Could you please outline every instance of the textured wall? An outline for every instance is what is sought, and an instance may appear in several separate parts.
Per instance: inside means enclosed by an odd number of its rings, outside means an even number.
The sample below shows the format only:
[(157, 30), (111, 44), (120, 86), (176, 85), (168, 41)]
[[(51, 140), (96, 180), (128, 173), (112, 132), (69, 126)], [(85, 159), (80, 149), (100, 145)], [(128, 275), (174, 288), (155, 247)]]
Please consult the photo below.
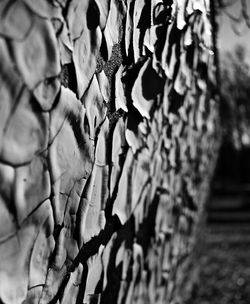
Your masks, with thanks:
[(189, 270), (196, 227), (205, 199), (217, 149), (217, 107), (209, 88), (213, 87), (215, 70), (208, 0), (124, 0), (1, 0), (0, 5), (0, 262), (0, 303), (11, 304), (30, 303), (176, 303), (181, 300), (181, 291), (187, 283), (192, 281)]

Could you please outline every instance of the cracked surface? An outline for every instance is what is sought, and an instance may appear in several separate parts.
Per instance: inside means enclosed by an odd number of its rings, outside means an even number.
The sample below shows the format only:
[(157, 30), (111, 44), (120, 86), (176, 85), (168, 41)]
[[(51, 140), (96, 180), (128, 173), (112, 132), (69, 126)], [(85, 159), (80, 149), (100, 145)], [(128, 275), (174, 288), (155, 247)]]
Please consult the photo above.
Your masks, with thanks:
[(77, 303), (181, 303), (183, 290), (193, 282), (189, 274), (195, 236), (212, 174), (218, 146), (218, 108), (215, 98), (210, 92), (215, 79), (215, 70), (209, 1), (197, 0), (150, 0), (46, 0), (42, 1), (24, 0), (9, 1), (3, 0), (0, 4), (0, 193), (0, 304), (41, 303)]

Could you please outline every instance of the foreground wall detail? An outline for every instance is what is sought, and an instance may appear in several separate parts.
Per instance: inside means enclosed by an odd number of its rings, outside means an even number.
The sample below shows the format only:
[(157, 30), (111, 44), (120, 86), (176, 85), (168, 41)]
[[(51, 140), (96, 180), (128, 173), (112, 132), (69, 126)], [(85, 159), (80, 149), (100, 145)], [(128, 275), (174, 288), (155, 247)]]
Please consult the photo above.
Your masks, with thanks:
[(0, 5), (0, 181), (0, 304), (35, 303), (176, 303), (180, 300), (181, 288), (189, 280), (187, 276), (197, 223), (205, 200), (216, 153), (217, 107), (210, 90), (213, 85), (215, 69), (208, 0), (164, 0), (21, 0), (13, 1), (1, 0)]

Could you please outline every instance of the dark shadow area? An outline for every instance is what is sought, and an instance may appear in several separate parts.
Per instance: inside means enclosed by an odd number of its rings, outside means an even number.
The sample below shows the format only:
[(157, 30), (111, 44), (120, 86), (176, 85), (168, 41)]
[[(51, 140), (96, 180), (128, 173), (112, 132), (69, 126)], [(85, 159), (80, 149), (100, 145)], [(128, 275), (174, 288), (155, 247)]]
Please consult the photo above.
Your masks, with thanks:
[(244, 146), (238, 149), (229, 141), (224, 141), (221, 147), (214, 178), (212, 185), (212, 193), (207, 205), (207, 219), (206, 227), (198, 243), (200, 275), (199, 281), (194, 290), (191, 303), (194, 304), (250, 304), (250, 147)]
[(220, 150), (217, 166), (212, 184), (212, 189), (211, 196), (207, 205), (207, 214), (206, 227), (198, 243), (200, 275), (198, 283), (194, 290), (191, 302), (193, 304), (250, 304), (250, 146), (243, 146), (239, 149), (230, 141), (224, 140)]
[(209, 203), (207, 207), (208, 211), (208, 223), (215, 223), (219, 224), (228, 223), (237, 224), (250, 223), (250, 147), (243, 147), (238, 151), (233, 145), (228, 142), (224, 142), (221, 147), (220, 153), (217, 165), (215, 176), (212, 187), (212, 195)]
[(206, 225), (197, 245), (197, 252), (199, 256), (200, 277), (189, 304), (250, 304), (250, 298), (250, 98), (250, 45), (249, 41), (250, 33), (250, 7), (247, 0), (215, 0), (214, 4), (217, 15), (216, 19), (218, 28), (217, 43), (219, 58), (220, 84), (218, 89), (220, 93), (220, 112), (222, 128), (222, 141), (212, 186), (211, 196), (207, 204), (207, 218)]
[(250, 147), (244, 147), (238, 151), (230, 142), (224, 142), (221, 147), (214, 180), (212, 186), (212, 192), (211, 197), (207, 205), (207, 224), (198, 244), (199, 250), (199, 260), (200, 274), (199, 283), (196, 287), (192, 299), (192, 304), (249, 304), (250, 300)]

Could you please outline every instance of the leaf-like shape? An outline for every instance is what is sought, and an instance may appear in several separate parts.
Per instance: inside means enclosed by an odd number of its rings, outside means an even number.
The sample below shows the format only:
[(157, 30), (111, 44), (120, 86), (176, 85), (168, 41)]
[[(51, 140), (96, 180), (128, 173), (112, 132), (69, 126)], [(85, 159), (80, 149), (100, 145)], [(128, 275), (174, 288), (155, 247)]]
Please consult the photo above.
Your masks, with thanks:
[(94, 75), (89, 87), (86, 93), (82, 99), (84, 107), (85, 105), (86, 111), (86, 115), (88, 120), (89, 128), (89, 135), (92, 140), (95, 140), (96, 136), (96, 132), (100, 125), (104, 120), (106, 115), (107, 109), (107, 107), (105, 103), (101, 94), (96, 76)]
[(99, 9), (100, 13), (100, 28), (103, 30), (105, 28), (108, 16), (110, 9), (110, 1), (112, 0), (95, 0), (96, 3)]
[(43, 111), (50, 111), (52, 108), (60, 89), (60, 81), (58, 77), (56, 77), (52, 78), (46, 79), (38, 84), (35, 88), (33, 92), (33, 94), (40, 105)]
[(57, 46), (57, 41), (55, 33), (52, 24), (47, 20), (42, 19), (38, 17), (34, 17), (34, 23), (31, 30), (27, 36), (23, 41), (17, 41), (13, 40), (11, 43), (11, 46), (15, 61), (19, 71), (22, 76), (25, 83), (29, 89), (33, 89), (42, 81), (47, 78), (58, 76), (61, 70), (60, 65), (59, 52)]
[(132, 91), (132, 96), (133, 104), (137, 109), (141, 115), (149, 119), (150, 117), (150, 112), (154, 104), (156, 95), (163, 92), (163, 87), (164, 83), (162, 78), (160, 78), (152, 67), (152, 62), (149, 57), (141, 69), (135, 82)]
[(101, 46), (102, 34), (99, 26), (94, 30), (89, 30), (85, 23), (85, 26), (81, 35), (74, 43), (73, 50), (73, 60), (75, 67), (77, 82), (77, 87), (78, 97), (81, 98), (90, 84), (90, 82), (94, 74), (96, 69), (97, 59), (97, 54), (99, 54), (100, 46)]
[(9, 1), (3, 0), (5, 1), (1, 1), (0, 14), (1, 21), (0, 22), (0, 35), (4, 36), (8, 38), (18, 40), (23, 40), (27, 36), (33, 25), (34, 18), (32, 13), (25, 4), (21, 1)]
[[(73, 92), (63, 87), (62, 86), (60, 99), (56, 107), (52, 110), (51, 115), (49, 155), (49, 163), (51, 172), (53, 200), (52, 201), (54, 208), (56, 224), (62, 224), (64, 217), (70, 210), (70, 208), (66, 211), (67, 204), (71, 205), (74, 200), (74, 205), (78, 206), (80, 199), (80, 194), (92, 169), (93, 157), (93, 142), (89, 139), (89, 135), (84, 132), (84, 120), (86, 116), (84, 108)], [(76, 213), (75, 209), (70, 212)]]
[(48, 141), (48, 114), (39, 112), (35, 109), (33, 112), (34, 100), (31, 94), (27, 89), (23, 89), (20, 94), (18, 102), (5, 124), (2, 137), (0, 152), (1, 158), (6, 162), (14, 165), (27, 163), (31, 161), (36, 153), (39, 153), (47, 147)]

